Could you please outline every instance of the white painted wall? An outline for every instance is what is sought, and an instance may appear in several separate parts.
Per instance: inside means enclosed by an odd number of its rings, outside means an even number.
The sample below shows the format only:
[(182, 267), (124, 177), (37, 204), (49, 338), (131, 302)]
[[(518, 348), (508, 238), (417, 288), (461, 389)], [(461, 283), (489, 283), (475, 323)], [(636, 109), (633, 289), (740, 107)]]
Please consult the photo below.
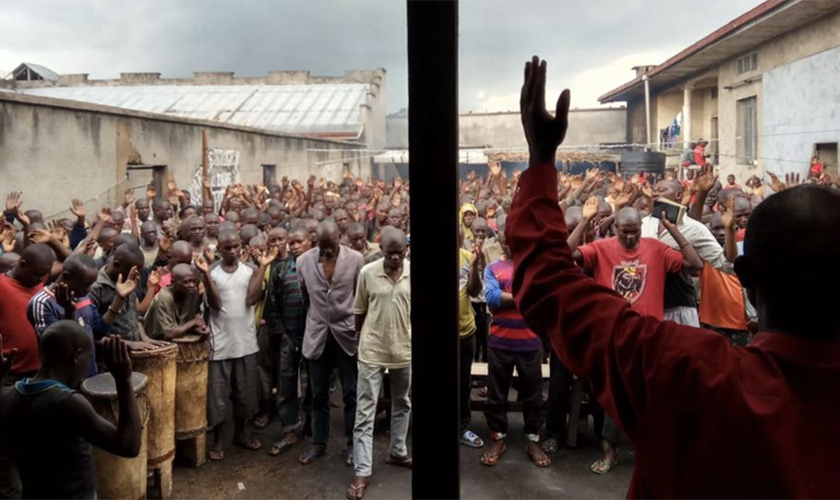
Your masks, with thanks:
[(840, 47), (836, 47), (770, 70), (763, 74), (763, 122), (765, 170), (780, 175), (787, 173), (807, 174), (815, 143), (840, 143), (840, 71)]

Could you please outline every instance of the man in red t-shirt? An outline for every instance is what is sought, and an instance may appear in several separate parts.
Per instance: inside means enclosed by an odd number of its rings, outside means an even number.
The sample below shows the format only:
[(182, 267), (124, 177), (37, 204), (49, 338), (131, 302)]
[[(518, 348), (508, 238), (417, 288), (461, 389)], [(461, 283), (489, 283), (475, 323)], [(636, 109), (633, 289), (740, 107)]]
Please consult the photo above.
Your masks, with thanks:
[[(52, 249), (43, 243), (26, 246), (16, 266), (7, 274), (0, 274), (0, 337), (2, 337), (2, 354), (6, 358), (16, 351), (11, 368), (0, 381), (0, 387), (7, 387), (24, 378), (34, 376), (40, 366), (38, 339), (34, 328), (27, 318), (27, 307), (31, 298), (43, 288), (45, 282), (50, 275), (56, 256)], [(0, 454), (0, 498), (20, 498), (21, 486), (16, 467), (9, 457)]]
[(809, 171), (809, 177), (819, 179), (822, 175), (824, 170), (824, 166), (819, 160), (819, 156), (812, 156), (811, 163)]
[(631, 207), (623, 208), (616, 216), (616, 237), (600, 240), (578, 248), (583, 229), (597, 214), (597, 203), (589, 199), (583, 209), (583, 221), (569, 237), (569, 243), (575, 260), (580, 266), (593, 270), (595, 282), (612, 289), (628, 300), (639, 313), (653, 316), (661, 320), (663, 316), (665, 279), (668, 273), (677, 273), (684, 269), (702, 269), (703, 262), (691, 244), (687, 241), (674, 224), (663, 218), (663, 224), (682, 249), (682, 253), (675, 250), (655, 239), (641, 237), (641, 218), (639, 212)]
[(6, 376), (4, 385), (10, 385), (25, 376), (33, 376), (40, 366), (37, 336), (33, 327), (27, 318), (26, 311), (30, 299), (43, 288), (45, 282), (50, 275), (56, 256), (49, 246), (42, 244), (34, 244), (25, 248), (17, 265), (7, 275), (0, 275), (0, 333), (3, 339), (3, 355), (9, 354), (13, 349), (17, 349), (15, 360), (10, 372)]

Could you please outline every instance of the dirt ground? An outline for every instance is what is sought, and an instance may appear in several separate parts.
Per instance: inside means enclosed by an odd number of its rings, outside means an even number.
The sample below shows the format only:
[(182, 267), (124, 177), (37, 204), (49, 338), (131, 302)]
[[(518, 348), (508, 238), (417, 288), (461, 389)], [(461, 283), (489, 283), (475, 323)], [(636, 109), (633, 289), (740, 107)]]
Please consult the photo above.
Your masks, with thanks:
[[(257, 434), (263, 445), (263, 450), (251, 451), (235, 447), (229, 449), (223, 462), (210, 462), (198, 469), (175, 466), (173, 499), (272, 499), (291, 498), (312, 499), (345, 498), (345, 492), (354, 476), (353, 469), (344, 464), (344, 443), (340, 408), (332, 408), (331, 442), (328, 455), (307, 466), (299, 465), (297, 458), (303, 448), (302, 443), (280, 457), (269, 457), (266, 452), (271, 443), (280, 437), (280, 427), (276, 422)], [(461, 447), (461, 497), (467, 499), (548, 498), (625, 498), (634, 462), (633, 453), (626, 447), (620, 450), (620, 465), (606, 476), (597, 476), (589, 471), (590, 464), (599, 457), (598, 444), (588, 431), (581, 435), (576, 449), (563, 448), (553, 456), (551, 466), (545, 469), (535, 467), (526, 454), (521, 414), (511, 413), (507, 452), (498, 466), (490, 468), (480, 464), (481, 450)], [(374, 451), (374, 475), (365, 499), (411, 499), (411, 471), (386, 465), (389, 437), (386, 421), (381, 413), (376, 423)], [(483, 414), (474, 411), (471, 429), (487, 440), (489, 433)]]

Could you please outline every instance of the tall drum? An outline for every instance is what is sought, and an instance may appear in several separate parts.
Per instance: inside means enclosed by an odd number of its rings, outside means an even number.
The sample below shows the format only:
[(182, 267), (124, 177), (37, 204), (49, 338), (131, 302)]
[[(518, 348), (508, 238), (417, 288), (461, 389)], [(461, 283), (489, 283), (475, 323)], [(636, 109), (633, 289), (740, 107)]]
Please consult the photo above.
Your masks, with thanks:
[[(140, 454), (133, 458), (119, 457), (93, 446), (93, 457), (96, 469), (97, 497), (103, 499), (137, 500), (146, 498), (147, 488), (147, 426), (149, 415), (149, 407), (146, 393), (148, 380), (146, 376), (135, 371), (132, 375), (132, 384), (140, 415), (142, 430)], [(86, 379), (81, 386), (82, 393), (90, 402), (99, 415), (115, 425), (118, 424), (119, 414), (118, 401), (115, 380), (111, 374), (107, 373)]]
[(210, 352), (210, 344), (207, 336), (188, 335), (172, 341), (178, 346), (175, 403), (175, 437), (178, 442), (178, 451), (179, 461), (184, 461), (190, 465), (196, 467), (204, 464), (206, 447), (207, 407), (208, 367)]
[(131, 351), (133, 369), (144, 374), (148, 379), (147, 393), (150, 407), (148, 442), (148, 468), (156, 472), (156, 483), (160, 489), (160, 496), (165, 499), (171, 497), (172, 485), (172, 462), (175, 452), (175, 399), (177, 346), (172, 343), (167, 346), (145, 351)]

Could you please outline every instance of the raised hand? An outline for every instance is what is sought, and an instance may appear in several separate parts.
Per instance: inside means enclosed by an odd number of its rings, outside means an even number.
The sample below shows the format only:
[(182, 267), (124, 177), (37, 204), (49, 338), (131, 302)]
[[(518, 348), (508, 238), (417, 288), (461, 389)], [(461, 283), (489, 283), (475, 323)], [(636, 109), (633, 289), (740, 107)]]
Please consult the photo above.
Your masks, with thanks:
[(708, 164), (701, 167), (701, 169), (695, 178), (692, 187), (701, 193), (707, 193), (712, 190), (718, 180), (718, 176), (714, 171), (714, 166)]
[(29, 233), (27, 237), (28, 241), (32, 244), (47, 244), (52, 240), (52, 235), (49, 230), (45, 229), (36, 229)]
[(74, 198), (72, 201), (71, 210), (70, 208), (71, 213), (81, 220), (85, 219), (86, 212), (84, 203), (79, 199)]
[(13, 229), (8, 229), (8, 226), (5, 226), (2, 235), (2, 241), (0, 241), (0, 244), (2, 244), (2, 249), (3, 253), (14, 252), (16, 244), (15, 233)]
[(194, 258), (193, 262), (196, 268), (203, 274), (208, 274), (210, 270), (210, 265), (203, 255), (201, 255)]
[(13, 365), (19, 349), (12, 349), (6, 357), (3, 353), (3, 345), (2, 336), (0, 336), (0, 381), (2, 381), (5, 375), (10, 372)]
[(146, 196), (147, 200), (151, 200), (155, 198), (157, 193), (156, 188), (151, 184), (147, 186), (146, 192)]
[(780, 180), (777, 175), (772, 172), (767, 172), (771, 179), (771, 188), (774, 192), (778, 192), (782, 191), (787, 187)]
[(488, 158), (488, 165), (490, 172), (490, 177), (497, 177), (501, 174), (502, 168), (501, 163), (492, 158)]
[(208, 190), (212, 188), (211, 180), (209, 176), (206, 176), (202, 178), (202, 185), (204, 189)]
[(281, 184), (284, 190), (288, 188), (290, 184), (290, 182), (287, 176), (283, 176), (281, 180)]
[(799, 173), (786, 173), (785, 176), (785, 189), (787, 189), (798, 186), (801, 182)]
[(73, 318), (75, 313), (76, 306), (75, 301), (75, 296), (74, 292), (70, 290), (69, 286), (63, 282), (58, 282), (54, 288), (54, 295), (57, 303), (64, 309), (66, 318)]
[(632, 205), (641, 195), (641, 193), (637, 185), (629, 184), (625, 184), (622, 192), (616, 197), (615, 202), (616, 211), (618, 211), (625, 207)]
[(735, 229), (735, 196), (730, 196), (727, 202), (726, 207), (726, 211), (721, 214), (721, 220), (726, 230), (731, 230)]
[(132, 189), (126, 189), (124, 193), (124, 206), (128, 207), (129, 206), (133, 204), (135, 200), (135, 196)]
[(486, 257), (483, 251), (484, 240), (478, 239), (474, 242), (472, 251), (473, 255), (473, 261), (481, 270), (486, 266)]
[(130, 380), (132, 373), (132, 365), (129, 351), (129, 347), (125, 341), (118, 336), (113, 335), (103, 338), (103, 349), (105, 356), (106, 366), (109, 372), (111, 373), (115, 380), (124, 381)]
[(269, 250), (263, 251), (261, 256), (258, 261), (261, 267), (267, 266), (271, 264), (276, 258), (278, 254), (278, 247), (273, 247)]
[(107, 222), (111, 220), (111, 208), (106, 206), (102, 207), (97, 215), (98, 219), (103, 222)]
[(317, 179), (315, 175), (311, 175), (309, 178), (307, 183), (308, 183), (309, 188), (314, 188), (315, 184)]
[(160, 282), (162, 277), (162, 273), (161, 268), (157, 268), (148, 275), (147, 282), (147, 289), (154, 289), (158, 286)]
[(585, 221), (590, 221), (598, 215), (599, 202), (598, 198), (594, 197), (589, 197), (586, 201), (583, 206), (582, 211), (582, 216)]
[(122, 274), (119, 274), (115, 289), (118, 295), (124, 299), (133, 293), (137, 287), (139, 272), (136, 266), (131, 268), (127, 279), (123, 280)]
[(534, 56), (532, 60), (525, 65), (524, 82), (521, 93), (520, 106), (523, 126), (529, 146), (532, 165), (536, 163), (555, 162), (556, 149), (564, 140), (568, 126), (568, 114), (570, 103), (570, 93), (567, 89), (562, 92), (556, 104), (556, 113), (553, 117), (545, 108), (545, 87), (547, 63)]
[(591, 182), (595, 180), (599, 175), (600, 173), (599, 169), (596, 168), (586, 169), (584, 180), (586, 182)]
[(83, 252), (84, 253), (92, 257), (95, 255), (96, 250), (98, 246), (95, 240), (94, 239), (90, 239), (86, 241), (85, 246)]
[(158, 247), (160, 252), (164, 253), (168, 253), (170, 249), (172, 244), (172, 240), (168, 233), (165, 231), (163, 236), (159, 238), (158, 243)]
[(19, 212), (22, 202), (21, 198), (22, 192), (18, 191), (11, 191), (7, 196), (5, 208), (6, 212), (14, 213)]

